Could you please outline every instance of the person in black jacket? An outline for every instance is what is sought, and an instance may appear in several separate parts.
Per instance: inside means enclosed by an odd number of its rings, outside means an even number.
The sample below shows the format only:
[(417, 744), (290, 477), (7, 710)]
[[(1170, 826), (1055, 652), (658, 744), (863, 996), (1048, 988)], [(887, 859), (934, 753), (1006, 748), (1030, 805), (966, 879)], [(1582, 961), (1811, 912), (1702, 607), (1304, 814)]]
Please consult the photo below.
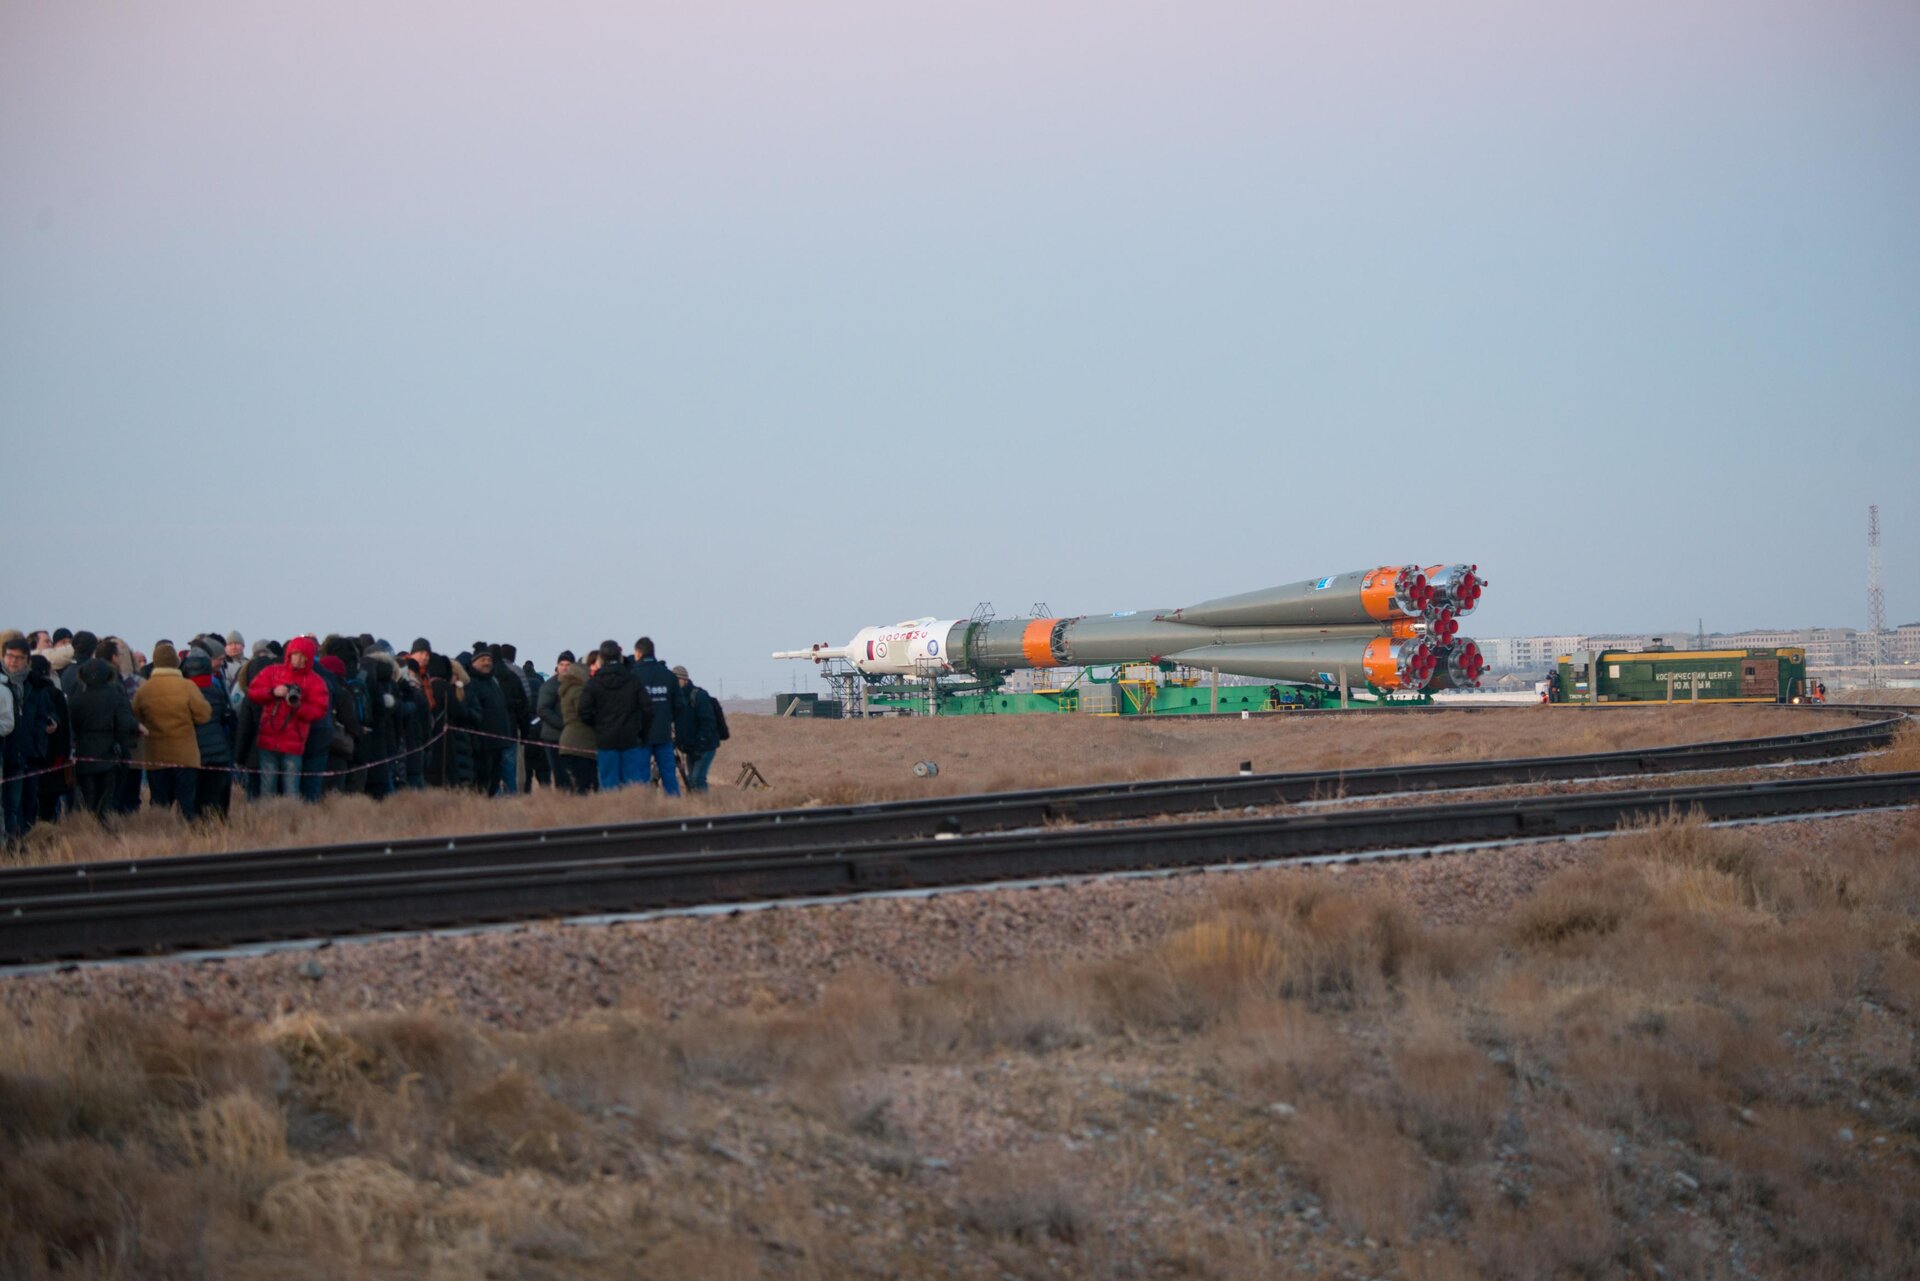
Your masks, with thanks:
[(441, 787), (472, 786), (476, 778), (471, 736), (461, 731), (474, 725), (472, 706), (463, 695), (463, 687), (455, 683), (452, 661), (443, 654), (430, 653), (426, 665), (425, 689), (429, 705), (428, 732), (425, 749), (424, 781), (427, 786)]
[(77, 665), (80, 687), (68, 701), (77, 760), (76, 773), (81, 803), (103, 823), (116, 809), (119, 781), (138, 742), (138, 722), (112, 665), (95, 657)]
[[(501, 751), (501, 791), (510, 795), (520, 792), (520, 758), (519, 743), (532, 719), (532, 704), (512, 660), (516, 650), (511, 644), (493, 644), (484, 648), (492, 657), (492, 673), (495, 685), (506, 704), (510, 728), (507, 732), (513, 741), (492, 744)], [(483, 651), (476, 649), (476, 657)]]
[(54, 767), (41, 774), (38, 780), (37, 813), (41, 821), (55, 821), (70, 802), (65, 766), (70, 764), (73, 752), (69, 709), (66, 694), (46, 655), (36, 653), (30, 660), (30, 684), (40, 688), (47, 703), (52, 707), (55, 727), (49, 736), (47, 766)]
[(601, 662), (579, 697), (577, 720), (596, 731), (599, 784), (602, 791), (612, 790), (629, 783), (646, 783), (652, 752), (646, 745), (658, 725), (650, 697), (633, 670), (623, 665), (618, 643), (608, 640), (599, 647)]
[(261, 777), (258, 771), (258, 749), (257, 745), (261, 707), (244, 695), (260, 672), (278, 661), (278, 649), (270, 642), (263, 640), (255, 642), (250, 656), (240, 671), (237, 688), (240, 692), (238, 706), (234, 757), (236, 765), (242, 769), (242, 784), (249, 800), (258, 800), (261, 794)]
[(62, 730), (51, 696), (54, 687), (50, 677), (37, 677), (29, 643), (16, 635), (0, 646), (0, 665), (4, 666), (7, 688), (0, 696), (12, 696), (15, 730), (0, 741), (4, 756), (4, 782), (0, 782), (0, 807), (4, 812), (5, 837), (15, 841), (23, 837), (39, 819), (39, 773), (51, 762), (55, 738)]
[(217, 814), (223, 821), (228, 816), (231, 798), (232, 773), (238, 719), (223, 683), (214, 673), (213, 655), (195, 646), (182, 661), (181, 674), (199, 688), (209, 704), (211, 715), (206, 722), (194, 725), (201, 766), (195, 782), (198, 815)]
[(717, 719), (713, 700), (709, 693), (691, 682), (687, 667), (674, 666), (672, 672), (683, 695), (682, 711), (675, 725), (676, 748), (685, 759), (688, 791), (695, 792), (708, 791), (707, 775), (720, 744)]
[(646, 741), (654, 775), (669, 796), (680, 795), (673, 743), (673, 729), (683, 710), (686, 696), (669, 668), (655, 656), (655, 647), (650, 638), (644, 636), (635, 641), (633, 673), (646, 689), (652, 707), (652, 722)]
[(365, 792), (375, 799), (382, 799), (393, 791), (396, 768), (394, 758), (399, 752), (405, 714), (397, 674), (397, 663), (389, 650), (381, 648), (382, 641), (364, 650), (361, 657), (361, 674), (368, 694), (370, 734), (365, 741)]
[(555, 785), (549, 755), (538, 724), (540, 716), (540, 697), (548, 678), (539, 673), (530, 659), (516, 669), (527, 699), (529, 718), (523, 727), (523, 745), (520, 753), (525, 773), (526, 791), (532, 791), (535, 784), (550, 788)]
[(507, 694), (494, 672), (494, 661), (490, 651), (483, 648), (473, 654), (465, 697), (474, 715), (476, 734), (463, 736), (471, 738), (475, 772), (475, 783), (486, 796), (498, 795), (502, 787), (503, 750), (515, 733), (511, 709)]
[(567, 784), (566, 774), (559, 759), (558, 748), (564, 721), (564, 714), (560, 704), (561, 679), (575, 663), (573, 652), (564, 649), (557, 658), (554, 674), (541, 683), (535, 701), (539, 744), (529, 749), (544, 757), (547, 763), (545, 776), (564, 788)]
[(427, 747), (433, 717), (422, 670), (411, 653), (396, 658), (396, 677), (393, 687), (396, 700), (395, 717), (398, 747), (403, 757), (394, 767), (394, 783), (396, 788), (416, 789), (426, 787)]

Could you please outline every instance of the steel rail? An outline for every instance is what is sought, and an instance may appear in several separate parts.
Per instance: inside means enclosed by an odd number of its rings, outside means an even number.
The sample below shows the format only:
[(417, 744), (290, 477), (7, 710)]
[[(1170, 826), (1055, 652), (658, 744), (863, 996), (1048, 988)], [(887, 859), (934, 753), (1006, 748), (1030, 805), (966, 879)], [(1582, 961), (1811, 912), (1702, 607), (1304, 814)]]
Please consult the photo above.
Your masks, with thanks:
[(1123, 872), (1308, 857), (1385, 848), (1556, 837), (1612, 829), (1628, 821), (1692, 812), (1717, 820), (1902, 806), (1920, 801), (1920, 772), (1502, 799), (1451, 804), (974, 836), (947, 841), (843, 842), (709, 854), (607, 853), (559, 862), (544, 858), (490, 867), (355, 873), (280, 882), (241, 881), (206, 887), (141, 887), (0, 906), (0, 964), (12, 965), (293, 938), (442, 927), (491, 921), (942, 887), (1013, 879)]
[(332, 878), (358, 871), (396, 872), (513, 865), (542, 857), (558, 862), (602, 852), (630, 855), (767, 849), (796, 843), (873, 842), (981, 833), (1063, 822), (1112, 822), (1188, 813), (1239, 811), (1334, 797), (1346, 798), (1612, 777), (1720, 770), (1784, 760), (1817, 759), (1886, 744), (1899, 722), (1891, 719), (1763, 738), (1562, 756), (1103, 784), (814, 808), (759, 811), (665, 820), (91, 863), (0, 869), (0, 916), (27, 902), (136, 887), (214, 887), (242, 877), (251, 882)]

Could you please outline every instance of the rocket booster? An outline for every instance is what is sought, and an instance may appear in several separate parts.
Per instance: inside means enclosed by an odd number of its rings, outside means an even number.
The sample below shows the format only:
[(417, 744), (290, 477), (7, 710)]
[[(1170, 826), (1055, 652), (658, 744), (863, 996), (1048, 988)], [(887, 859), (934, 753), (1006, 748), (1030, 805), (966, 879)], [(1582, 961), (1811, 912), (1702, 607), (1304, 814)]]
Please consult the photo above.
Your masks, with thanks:
[(1016, 669), (1167, 661), (1265, 679), (1331, 683), (1340, 671), (1383, 689), (1422, 689), (1436, 683), (1459, 688), (1476, 684), (1483, 663), (1473, 642), (1458, 639), (1459, 615), (1472, 611), (1485, 584), (1473, 565), (1386, 566), (1220, 598), (1177, 609), (1134, 610), (1069, 618), (957, 619), (921, 618), (861, 630), (845, 645), (775, 652), (776, 658), (846, 661), (868, 675), (938, 675), (957, 671), (986, 675)]

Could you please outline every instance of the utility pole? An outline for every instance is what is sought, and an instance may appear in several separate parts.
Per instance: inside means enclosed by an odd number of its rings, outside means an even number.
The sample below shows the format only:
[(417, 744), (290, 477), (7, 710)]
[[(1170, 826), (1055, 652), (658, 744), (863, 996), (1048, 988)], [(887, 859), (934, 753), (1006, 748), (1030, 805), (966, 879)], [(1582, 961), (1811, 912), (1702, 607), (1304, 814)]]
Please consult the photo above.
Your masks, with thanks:
[(1869, 581), (1868, 585), (1869, 649), (1868, 657), (1870, 667), (1869, 688), (1881, 688), (1882, 637), (1885, 625), (1882, 572), (1881, 535), (1877, 503), (1868, 508)]

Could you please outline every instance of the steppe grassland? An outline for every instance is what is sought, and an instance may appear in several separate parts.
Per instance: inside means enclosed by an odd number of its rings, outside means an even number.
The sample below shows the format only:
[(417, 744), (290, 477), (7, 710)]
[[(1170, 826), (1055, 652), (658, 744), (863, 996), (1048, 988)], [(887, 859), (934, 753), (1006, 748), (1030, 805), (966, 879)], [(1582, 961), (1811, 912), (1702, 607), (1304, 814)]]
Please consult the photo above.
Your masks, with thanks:
[[(1248, 761), (1260, 772), (1337, 769), (1434, 761), (1577, 753), (1746, 737), (1813, 727), (1817, 722), (1776, 708), (1684, 706), (1626, 709), (1513, 708), (1477, 712), (1326, 714), (1215, 720), (1164, 718), (1148, 723), (1083, 715), (821, 721), (739, 715), (713, 770), (714, 789), (704, 797), (672, 800), (649, 788), (587, 798), (552, 792), (489, 800), (460, 790), (409, 791), (377, 804), (363, 797), (333, 796), (317, 807), (284, 800), (250, 805), (237, 796), (231, 820), (183, 826), (174, 813), (143, 810), (104, 829), (85, 814), (37, 828), (21, 848), (0, 855), (0, 864), (88, 861), (563, 826), (748, 809), (843, 803), (1124, 780), (1232, 774)], [(747, 791), (730, 786), (745, 761), (753, 763), (771, 786)], [(923, 759), (940, 765), (936, 778), (916, 778), (912, 766)]]
[(475, 1275), (814, 1277), (894, 1275), (1253, 1278), (1288, 1274), (1296, 1260), (1418, 1278), (1731, 1275), (1862, 1279), (1911, 1277), (1920, 1263), (1920, 819), (1910, 813), (1890, 840), (1833, 841), (1782, 855), (1754, 832), (1665, 823), (1628, 832), (1545, 884), (1497, 923), (1429, 928), (1390, 892), (1349, 892), (1335, 875), (1271, 872), (1238, 877), (1159, 942), (1125, 958), (1000, 975), (958, 974), (918, 987), (850, 974), (814, 1003), (762, 1005), (670, 1022), (642, 1008), (606, 1011), (516, 1035), (420, 1013), (256, 1023), (203, 1014), (161, 1018), (75, 1007), (69, 1019), (0, 1027), (0, 1273), (25, 1277)]

